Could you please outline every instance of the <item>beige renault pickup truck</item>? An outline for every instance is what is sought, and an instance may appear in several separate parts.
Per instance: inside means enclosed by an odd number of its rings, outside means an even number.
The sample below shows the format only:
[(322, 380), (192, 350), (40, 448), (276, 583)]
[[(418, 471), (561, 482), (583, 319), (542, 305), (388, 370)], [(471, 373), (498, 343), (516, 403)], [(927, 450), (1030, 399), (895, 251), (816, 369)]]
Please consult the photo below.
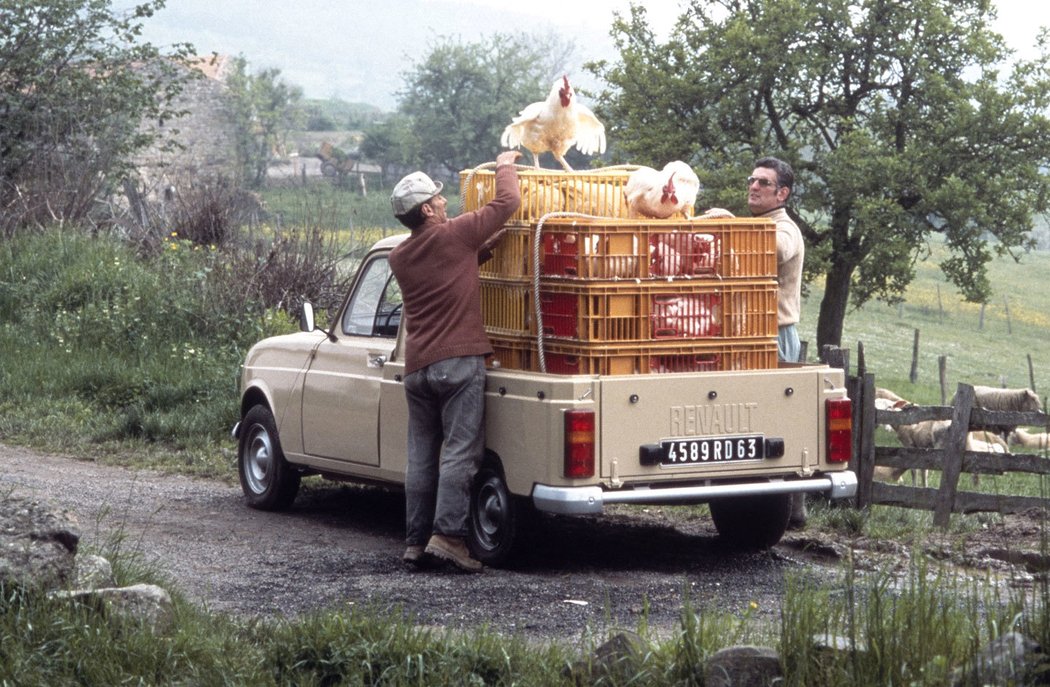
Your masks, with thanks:
[[(476, 558), (495, 567), (508, 561), (533, 511), (569, 515), (600, 515), (607, 504), (707, 504), (720, 538), (739, 547), (770, 547), (786, 532), (793, 493), (821, 493), (832, 499), (851, 497), (856, 493), (856, 476), (847, 469), (851, 450), (851, 401), (847, 398), (843, 371), (821, 364), (799, 364), (759, 370), (570, 374), (505, 368), (498, 356), (491, 363), (486, 384), (486, 452), (472, 491), (469, 545)], [(404, 366), (400, 291), (388, 265), (388, 254), (405, 236), (380, 239), (366, 256), (329, 331), (315, 327), (312, 306), (305, 304), (300, 332), (262, 340), (247, 353), (241, 379), (241, 418), (233, 432), (238, 442), (238, 471), (248, 507), (274, 511), (290, 507), (305, 475), (400, 487), (405, 479), (407, 408), (402, 381)]]

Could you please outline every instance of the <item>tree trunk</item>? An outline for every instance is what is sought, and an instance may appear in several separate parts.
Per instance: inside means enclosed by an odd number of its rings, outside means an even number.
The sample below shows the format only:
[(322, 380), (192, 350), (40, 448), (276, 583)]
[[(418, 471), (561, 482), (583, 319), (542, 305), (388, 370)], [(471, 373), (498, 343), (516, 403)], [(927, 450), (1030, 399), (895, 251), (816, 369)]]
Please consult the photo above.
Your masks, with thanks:
[(840, 347), (845, 316), (848, 305), (851, 277), (855, 267), (842, 259), (834, 260), (826, 276), (824, 295), (821, 302), (817, 326), (817, 350), (822, 350), (825, 345)]

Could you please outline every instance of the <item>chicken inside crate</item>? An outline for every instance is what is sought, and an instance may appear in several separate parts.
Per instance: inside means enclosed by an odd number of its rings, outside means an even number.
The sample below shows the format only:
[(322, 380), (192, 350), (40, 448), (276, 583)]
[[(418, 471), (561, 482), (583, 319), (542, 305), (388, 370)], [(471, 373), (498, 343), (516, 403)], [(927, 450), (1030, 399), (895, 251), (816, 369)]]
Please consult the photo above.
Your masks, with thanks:
[(710, 233), (690, 232), (652, 233), (649, 238), (649, 250), (650, 274), (654, 276), (691, 276), (714, 275), (720, 262), (721, 250), (720, 237)]
[(722, 317), (721, 296), (718, 292), (705, 294), (693, 294), (657, 296), (652, 299), (650, 312), (651, 334), (653, 339), (680, 338), (718, 337), (722, 335)]
[(724, 221), (716, 220), (616, 220), (587, 218), (555, 217), (542, 222), (540, 269), (544, 277), (570, 279), (636, 279), (763, 278), (776, 277), (776, 248), (775, 225), (767, 220)]
[(654, 224), (648, 228), (649, 273), (651, 277), (684, 277), (763, 278), (776, 276), (776, 243), (775, 224), (766, 219), (735, 218), (731, 220), (696, 219), (669, 227)]
[(643, 268), (646, 257), (644, 242), (635, 232), (623, 229), (606, 231), (599, 228), (594, 231), (587, 230), (560, 231), (556, 229), (544, 231), (542, 238), (543, 251), (542, 274), (548, 277), (561, 277), (587, 279), (636, 279), (645, 276)]

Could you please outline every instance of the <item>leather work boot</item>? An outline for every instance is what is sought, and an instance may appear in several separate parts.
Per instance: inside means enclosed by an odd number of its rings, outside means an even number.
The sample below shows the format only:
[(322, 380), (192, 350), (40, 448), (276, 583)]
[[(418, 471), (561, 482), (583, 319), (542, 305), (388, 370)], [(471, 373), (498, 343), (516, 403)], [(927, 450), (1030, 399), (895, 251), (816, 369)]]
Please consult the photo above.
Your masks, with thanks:
[(425, 552), (438, 558), (451, 562), (461, 570), (474, 573), (483, 571), (483, 564), (472, 557), (464, 542), (463, 538), (446, 536), (439, 534), (433, 534), (426, 547)]
[(412, 566), (418, 567), (423, 565), (426, 561), (427, 556), (424, 545), (408, 545), (403, 555), (402, 560), (405, 563)]

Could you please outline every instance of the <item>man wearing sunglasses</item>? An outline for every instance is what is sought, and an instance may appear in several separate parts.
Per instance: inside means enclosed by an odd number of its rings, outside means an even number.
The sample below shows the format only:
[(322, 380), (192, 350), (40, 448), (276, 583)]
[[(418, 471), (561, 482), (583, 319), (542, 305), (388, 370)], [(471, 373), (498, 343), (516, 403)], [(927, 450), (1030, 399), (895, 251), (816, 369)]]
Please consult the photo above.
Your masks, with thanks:
[(782, 361), (797, 362), (800, 354), (800, 342), (796, 326), (800, 318), (802, 269), (805, 249), (802, 233), (784, 208), (792, 191), (794, 174), (790, 164), (773, 157), (764, 157), (756, 162), (754, 170), (747, 180), (749, 210), (754, 216), (772, 219), (776, 225), (778, 300), (778, 356)]
[[(775, 157), (765, 157), (758, 160), (751, 175), (747, 178), (748, 206), (754, 216), (772, 219), (776, 225), (778, 300), (778, 357), (781, 361), (797, 362), (800, 354), (800, 342), (796, 326), (799, 320), (801, 304), (801, 279), (805, 248), (800, 230), (784, 208), (793, 188), (794, 174), (789, 164)], [(711, 208), (700, 216), (704, 218), (730, 218), (735, 216), (724, 208)]]

